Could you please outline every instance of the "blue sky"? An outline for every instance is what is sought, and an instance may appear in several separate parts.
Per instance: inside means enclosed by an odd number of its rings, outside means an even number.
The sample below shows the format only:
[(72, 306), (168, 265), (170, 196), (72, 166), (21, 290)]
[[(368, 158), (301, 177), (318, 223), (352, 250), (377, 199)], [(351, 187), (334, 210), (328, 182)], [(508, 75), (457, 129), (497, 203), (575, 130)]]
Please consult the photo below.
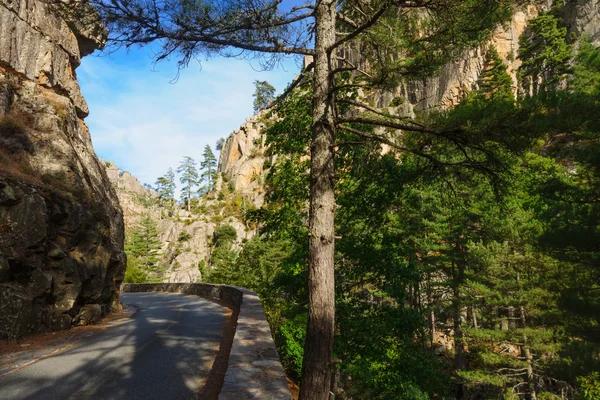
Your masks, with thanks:
[(166, 61), (153, 66), (151, 48), (144, 48), (118, 52), (111, 55), (99, 53), (83, 59), (77, 73), (82, 92), (89, 105), (90, 114), (85, 120), (90, 129), (95, 150), (101, 158), (114, 161), (118, 166), (138, 177), (141, 182), (151, 184), (170, 167), (176, 169), (183, 156), (190, 156), (199, 161), (205, 145), (209, 144), (213, 149), (217, 140), (228, 135), (253, 114), (254, 80), (268, 80), (280, 94), (299, 71), (296, 60), (288, 59), (272, 71), (259, 71), (260, 67), (258, 61), (251, 61), (217, 58), (200, 62), (191, 62), (188, 68), (182, 71), (176, 83), (170, 83), (177, 75), (176, 60)]

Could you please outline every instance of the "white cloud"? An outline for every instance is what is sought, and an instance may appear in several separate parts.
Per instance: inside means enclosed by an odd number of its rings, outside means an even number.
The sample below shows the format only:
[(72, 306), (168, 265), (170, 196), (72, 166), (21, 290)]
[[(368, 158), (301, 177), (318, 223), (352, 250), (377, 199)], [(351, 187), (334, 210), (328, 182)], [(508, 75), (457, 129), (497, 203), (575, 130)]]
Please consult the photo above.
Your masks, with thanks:
[(89, 103), (90, 115), (86, 120), (89, 125), (95, 150), (100, 157), (114, 161), (122, 168), (130, 172), (146, 183), (152, 183), (170, 167), (176, 169), (182, 157), (188, 155), (199, 160), (206, 143), (212, 147), (219, 138), (227, 136), (252, 114), (252, 95), (254, 91), (253, 80), (267, 80), (282, 92), (287, 83), (292, 80), (297, 70), (294, 61), (286, 62), (286, 70), (281, 69), (268, 72), (256, 72), (246, 61), (219, 59), (203, 62), (201, 71), (194, 67), (184, 70), (176, 83), (169, 83), (176, 75), (176, 68), (172, 64), (159, 65), (156, 71), (152, 71), (151, 60), (138, 54), (128, 57), (122, 54), (112, 57), (87, 57), (77, 71), (83, 93)]

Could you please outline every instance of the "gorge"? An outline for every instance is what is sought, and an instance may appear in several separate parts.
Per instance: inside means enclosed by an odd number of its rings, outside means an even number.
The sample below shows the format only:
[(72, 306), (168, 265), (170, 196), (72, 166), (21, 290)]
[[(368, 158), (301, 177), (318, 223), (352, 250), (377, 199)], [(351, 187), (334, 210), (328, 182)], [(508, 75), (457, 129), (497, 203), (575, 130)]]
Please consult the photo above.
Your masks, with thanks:
[[(318, 55), (310, 48), (302, 71), (285, 95), (247, 120), (222, 143), (217, 168), (204, 188), (179, 202), (153, 182), (154, 190), (109, 160), (97, 159), (84, 120), (88, 112), (74, 74), (82, 57), (103, 46), (107, 38), (105, 30), (54, 15), (40, 0), (1, 1), (0, 14), (0, 337), (14, 339), (29, 334), (91, 323), (119, 306), (118, 289), (124, 279), (137, 292), (151, 287), (172, 291), (203, 286), (199, 282), (249, 287), (261, 297), (283, 365), (291, 379), (345, 399), (596, 399), (600, 377), (598, 269), (598, 100), (600, 93), (600, 2), (596, 0), (509, 4), (498, 12), (501, 2), (444, 4), (452, 18), (412, 32), (426, 17), (411, 18), (413, 3), (383, 2), (390, 14), (376, 16), (354, 42), (353, 29), (373, 11), (360, 2), (337, 10), (342, 37), (353, 43), (329, 51), (331, 71), (313, 70)], [(210, 55), (227, 53), (212, 36), (170, 37), (169, 29), (158, 32), (172, 41), (161, 51), (177, 52), (168, 45), (181, 44), (184, 58), (198, 55), (194, 46)], [(502, 22), (481, 33), (461, 10), (481, 11), (477, 5)], [(315, 213), (328, 209), (335, 235), (312, 233)], [(319, 245), (332, 249), (326, 271), (313, 268)], [(314, 74), (328, 75), (329, 97), (312, 85)], [(315, 190), (325, 187), (333, 202), (314, 203)], [(311, 296), (322, 283), (329, 291), (321, 303)], [(267, 38), (248, 36), (266, 47), (273, 32), (266, 29)], [(227, 13), (222, 19), (218, 9), (216, 23), (232, 23)], [(395, 7), (407, 6), (408, 13), (394, 16)], [(127, 40), (144, 42), (137, 30)], [(314, 157), (315, 146), (320, 147), (327, 157)], [(329, 105), (315, 115), (320, 100)], [(305, 345), (328, 349), (305, 351)]]

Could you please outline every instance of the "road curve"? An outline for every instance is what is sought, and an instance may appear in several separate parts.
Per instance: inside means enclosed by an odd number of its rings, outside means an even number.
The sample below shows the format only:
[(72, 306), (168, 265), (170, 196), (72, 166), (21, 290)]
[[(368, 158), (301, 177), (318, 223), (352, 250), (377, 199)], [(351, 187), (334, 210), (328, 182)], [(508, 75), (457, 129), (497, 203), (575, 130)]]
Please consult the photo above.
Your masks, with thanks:
[(130, 320), (83, 339), (68, 349), (0, 378), (0, 400), (19, 399), (37, 400), (52, 399), (192, 399), (206, 383), (211, 367), (219, 349), (222, 333), (230, 315), (230, 310), (219, 302), (194, 296), (163, 293), (124, 293), (121, 297), (123, 303), (136, 305), (140, 310)]

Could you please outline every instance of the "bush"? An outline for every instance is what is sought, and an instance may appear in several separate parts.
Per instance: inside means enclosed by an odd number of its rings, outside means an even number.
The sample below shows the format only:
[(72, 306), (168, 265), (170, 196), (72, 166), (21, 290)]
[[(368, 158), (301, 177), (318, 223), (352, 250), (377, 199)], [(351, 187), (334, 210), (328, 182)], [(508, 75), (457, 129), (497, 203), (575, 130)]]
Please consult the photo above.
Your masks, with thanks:
[(281, 339), (283, 345), (279, 347), (283, 364), (284, 364), (287, 370), (293, 372), (296, 376), (297, 379), (301, 378), (304, 345), (306, 334), (307, 314), (303, 313), (295, 316), (293, 319), (285, 321), (279, 330)]
[(230, 225), (223, 225), (216, 229), (213, 236), (213, 240), (216, 247), (222, 247), (226, 245), (230, 245), (234, 241), (237, 239), (237, 231)]
[(600, 373), (596, 372), (593, 372), (588, 375), (583, 377), (578, 377), (577, 380), (581, 387), (581, 391), (578, 399), (585, 400), (591, 400), (600, 399)]
[(184, 242), (189, 240), (190, 238), (191, 240), (191, 234), (184, 230), (181, 230), (178, 237), (178, 242)]
[(146, 273), (140, 268), (136, 259), (131, 256), (127, 258), (127, 265), (124, 278), (124, 283), (148, 283), (148, 277)]

